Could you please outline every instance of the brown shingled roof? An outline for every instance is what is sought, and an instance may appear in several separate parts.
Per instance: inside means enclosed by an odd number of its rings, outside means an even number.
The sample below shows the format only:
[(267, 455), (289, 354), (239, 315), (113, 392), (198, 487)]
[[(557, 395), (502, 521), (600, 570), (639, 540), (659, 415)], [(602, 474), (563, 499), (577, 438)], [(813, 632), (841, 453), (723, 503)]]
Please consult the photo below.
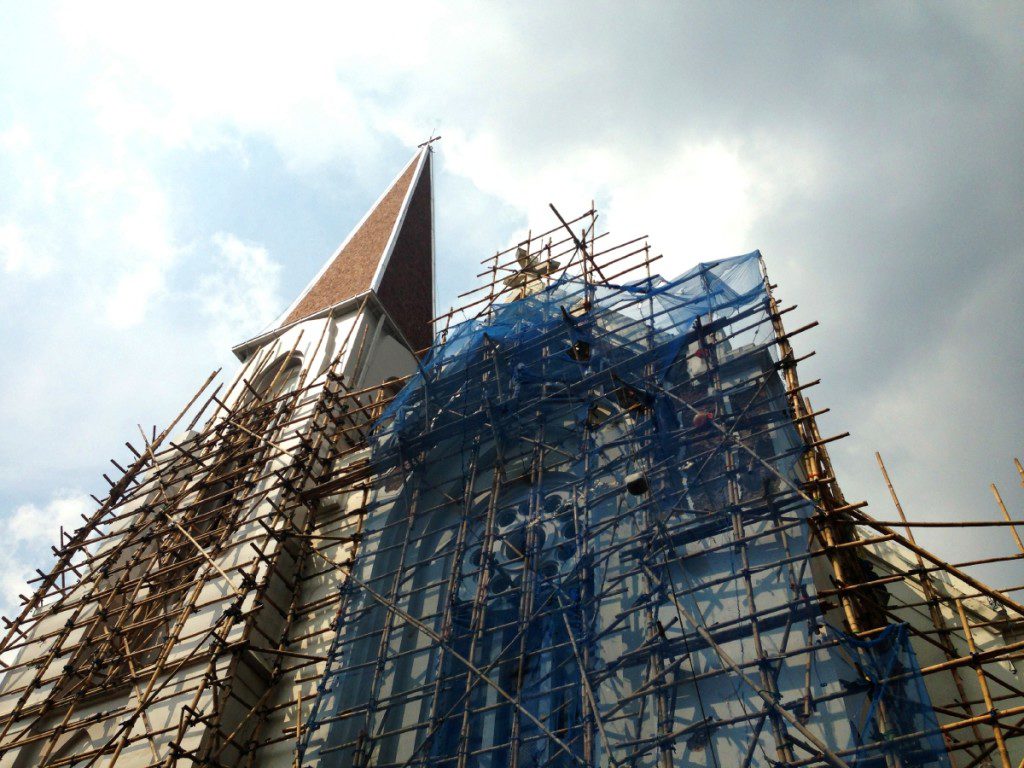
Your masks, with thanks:
[(432, 177), (428, 153), (425, 167), (409, 197), (409, 201), (385, 269), (375, 290), (384, 307), (403, 333), (414, 351), (428, 347), (432, 341), (431, 320), (434, 314), (433, 297), (433, 242)]
[[(408, 258), (410, 236), (406, 236), (404, 224), (395, 241), (395, 245), (407, 241), (396, 258), (391, 258), (382, 280), (395, 287), (387, 292), (397, 294), (388, 310), (394, 315), (411, 315), (403, 295), (409, 294), (405, 276), (391, 276), (391, 270), (411, 269), (417, 274), (408, 276), (408, 280), (415, 280), (420, 292), (426, 287), (430, 298), (425, 318), (419, 317), (423, 309), (416, 306), (415, 317), (394, 318), (415, 347), (425, 338), (423, 332), (413, 332), (416, 327), (429, 321), (432, 314), (432, 238), (429, 214), (431, 206), (430, 187), (429, 151), (425, 150), (414, 158), (346, 242), (283, 320), (284, 326), (310, 316), (352, 297), (376, 288), (373, 283), (379, 264), (395, 252), (388, 249), (395, 227), (405, 216), (417, 231), (412, 239), (413, 259)], [(428, 215), (425, 230), (422, 210), (425, 204)], [(419, 210), (412, 218), (408, 215), (411, 207)], [(426, 259), (426, 286), (424, 283), (424, 255)], [(416, 190), (409, 189), (418, 175)]]

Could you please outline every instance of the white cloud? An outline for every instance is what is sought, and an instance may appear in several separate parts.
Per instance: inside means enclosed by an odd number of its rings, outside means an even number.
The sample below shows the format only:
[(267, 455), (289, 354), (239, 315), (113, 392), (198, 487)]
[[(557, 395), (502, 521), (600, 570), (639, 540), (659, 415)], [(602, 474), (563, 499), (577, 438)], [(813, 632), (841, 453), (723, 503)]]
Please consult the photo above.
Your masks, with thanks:
[(43, 148), (39, 146), (29, 127), (22, 122), (15, 122), (0, 131), (0, 157), (12, 166), (14, 178), (9, 180), (4, 190), (7, 204), (25, 210), (38, 206), (51, 205), (55, 202), (57, 187), (60, 181), (60, 175), (52, 160)]
[(96, 144), (91, 154), (66, 157), (61, 173), (53, 169), (56, 159), (33, 141), (27, 131), (17, 125), (5, 133), (11, 152), (6, 155), (9, 195), (0, 206), (0, 267), (5, 273), (33, 278), (56, 277), (75, 280), (75, 293), (67, 299), (94, 307), (95, 313), (116, 329), (139, 324), (163, 292), (167, 275), (175, 265), (180, 249), (172, 235), (166, 195), (147, 159), (114, 142)]
[(244, 242), (231, 233), (217, 233), (213, 238), (213, 270), (200, 279), (196, 293), (200, 309), (209, 321), (208, 334), (213, 344), (225, 349), (257, 334), (260, 329), (275, 317), (281, 308), (279, 288), (281, 265), (274, 261), (264, 247)]
[(736, 149), (715, 142), (706, 144), (688, 144), (683, 146), (652, 174), (631, 174), (630, 184), (623, 178), (611, 196), (609, 216), (616, 225), (621, 221), (628, 224), (627, 232), (638, 230), (650, 233), (655, 251), (667, 253), (666, 262), (658, 268), (669, 273), (678, 272), (699, 261), (746, 251), (752, 248), (751, 228), (758, 216), (757, 186), (765, 183), (762, 170), (746, 160)]
[(87, 495), (72, 491), (61, 491), (54, 495), (49, 502), (41, 506), (30, 503), (19, 505), (10, 514), (3, 517), (0, 526), (7, 544), (0, 553), (0, 607), (5, 616), (17, 611), (19, 594), (29, 595), (33, 590), (27, 583), (37, 568), (45, 571), (47, 560), (53, 558), (48, 546), (59, 546), (60, 528), (69, 534), (83, 525), (82, 515), (91, 513), (96, 505)]
[(29, 149), (31, 145), (31, 135), (27, 127), (22, 124), (15, 124), (3, 131), (0, 131), (0, 148), (7, 152), (23, 152)]
[(174, 267), (180, 251), (171, 229), (168, 206), (163, 188), (143, 157), (112, 151), (103, 164), (91, 161), (67, 181), (63, 191), (70, 204), (70, 222), (65, 237), (73, 254), (81, 254), (98, 272), (91, 276), (91, 296), (81, 297), (99, 306), (106, 322), (114, 328), (125, 328), (140, 323), (163, 293), (167, 274)]
[(46, 255), (38, 251), (34, 251), (30, 245), (22, 227), (13, 222), (0, 223), (0, 264), (5, 272), (9, 274), (23, 274), (30, 277), (39, 277), (44, 275), (52, 269), (52, 260)]
[(33, 504), (21, 504), (4, 522), (8, 541), (23, 543), (57, 543), (58, 528), (62, 527), (69, 533), (80, 527), (83, 523), (81, 515), (90, 512), (95, 505), (87, 494), (72, 492), (62, 492), (55, 495), (43, 508)]
[[(86, 9), (76, 3), (65, 4), (58, 17), (66, 40), (81, 60), (97, 70), (87, 97), (102, 131), (129, 141), (142, 136), (168, 146), (219, 147), (233, 142), (238, 131), (269, 136), (292, 164), (308, 166), (356, 149), (370, 149), (378, 145), (373, 113), (360, 95), (381, 93), (429, 57), (435, 44), (426, 30), (435, 29), (442, 11), (426, 3), (402, 10), (403, 23), (395, 24), (393, 8), (315, 4), (289, 9), (287, 13), (269, 5), (187, 3), (171, 8), (107, 2)], [(387, 28), (388, 45), (364, 31)]]
[[(269, 140), (290, 168), (308, 171), (329, 163), (376, 156), (388, 135), (412, 146), (436, 127), (445, 137), (445, 170), (468, 178), (478, 189), (518, 208), (531, 223), (549, 223), (548, 201), (573, 212), (597, 197), (608, 222), (625, 236), (650, 232), (654, 247), (673, 256), (663, 263), (668, 271), (680, 271), (698, 260), (753, 247), (748, 231), (766, 209), (781, 203), (787, 183), (774, 185), (775, 197), (763, 193), (774, 173), (790, 178), (802, 168), (805, 183), (813, 178), (817, 156), (765, 134), (755, 145), (715, 138), (686, 138), (670, 132), (639, 136), (630, 129), (643, 118), (621, 115), (623, 129), (617, 132), (599, 117), (608, 114), (605, 94), (586, 85), (595, 77), (576, 57), (576, 41), (568, 38), (565, 49), (551, 45), (564, 18), (525, 19), (507, 9), (428, 2), (394, 8), (311, 3), (282, 14), (272, 6), (185, 4), (171, 12), (131, 3), (68, 4), (58, 14), (64, 36), (77, 59), (93, 73), (87, 99), (99, 128), (110, 141), (130, 147), (144, 141), (164, 148), (245, 151), (240, 136)], [(347, 173), (358, 174), (365, 161), (349, 165)], [(525, 145), (533, 152), (525, 163), (520, 153)], [(227, 45), (222, 30), (233, 31)]]

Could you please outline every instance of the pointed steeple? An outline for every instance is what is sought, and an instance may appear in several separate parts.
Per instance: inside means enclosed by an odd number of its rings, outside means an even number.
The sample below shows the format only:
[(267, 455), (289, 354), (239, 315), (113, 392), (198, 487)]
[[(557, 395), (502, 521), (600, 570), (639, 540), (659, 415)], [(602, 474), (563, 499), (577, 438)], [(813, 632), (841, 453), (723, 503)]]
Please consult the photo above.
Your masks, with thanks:
[(430, 324), (433, 314), (433, 218), (431, 148), (427, 145), (417, 153), (297, 299), (284, 313), (275, 325), (280, 328), (318, 314), (353, 297), (373, 291), (414, 350), (422, 349), (432, 342)]

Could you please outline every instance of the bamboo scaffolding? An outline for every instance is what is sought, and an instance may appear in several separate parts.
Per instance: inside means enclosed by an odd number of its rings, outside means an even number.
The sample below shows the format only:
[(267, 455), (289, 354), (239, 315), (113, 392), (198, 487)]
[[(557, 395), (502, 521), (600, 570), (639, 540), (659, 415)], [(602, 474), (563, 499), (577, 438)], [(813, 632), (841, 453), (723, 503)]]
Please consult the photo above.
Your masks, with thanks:
[[(670, 768), (679, 745), (700, 735), (710, 722), (672, 723), (672, 698), (680, 687), (717, 679), (736, 681), (761, 703), (716, 725), (749, 723), (743, 766), (764, 750), (777, 765), (845, 764), (851, 753), (829, 748), (800, 718), (841, 694), (804, 691), (793, 701), (778, 687), (782, 666), (840, 650), (838, 642), (809, 637), (801, 625), (834, 597), (852, 634), (871, 638), (909, 612), (924, 612), (933, 629), (915, 629), (912, 641), (942, 655), (919, 670), (925, 681), (950, 678), (956, 694), (934, 704), (950, 755), (964, 768), (996, 754), (1004, 768), (1022, 731), (1021, 691), (999, 666), (1020, 659), (1024, 641), (992, 645), (999, 634), (1021, 626), (1024, 607), (961, 569), (1024, 558), (1020, 532), (993, 484), (1002, 520), (907, 520), (882, 460), (877, 458), (900, 520), (878, 520), (842, 496), (827, 450), (837, 436), (822, 437), (806, 391), (790, 341), (816, 322), (787, 331), (766, 274), (767, 307), (743, 316), (711, 317), (687, 334), (678, 365), (703, 364), (700, 395), (677, 387), (662, 394), (695, 416), (711, 408), (716, 416), (705, 428), (682, 424), (667, 436), (689, 445), (691, 511), (681, 516), (643, 499), (626, 504), (612, 481), (628, 469), (657, 484), (669, 478), (673, 461), (640, 458), (652, 437), (642, 404), (616, 410), (597, 427), (583, 425), (578, 456), (548, 438), (542, 405), (555, 399), (582, 403), (591, 387), (625, 388), (600, 372), (570, 382), (547, 381), (515, 406), (533, 425), (514, 447), (500, 445), (493, 469), (477, 445), (458, 488), (425, 481), (410, 495), (410, 517), (451, 515), (449, 552), (460, 563), (471, 547), (493, 547), (500, 538), (497, 516), (512, 483), (555, 490), (573, 500), (569, 541), (584, 557), (594, 591), (573, 602), (558, 592), (536, 601), (544, 506), (538, 494), (528, 496), (527, 528), (519, 551), (522, 585), (514, 618), (495, 623), (497, 565), (480, 562), (465, 631), (455, 621), (456, 572), (409, 587), (428, 559), (412, 555), (411, 529), (394, 520), (374, 535), (397, 534), (399, 542), (379, 549), (397, 564), (371, 585), (353, 573), (368, 508), (385, 481), (366, 458), (369, 430), (394, 400), (395, 384), (368, 386), (359, 379), (373, 324), (351, 325), (330, 366), (315, 376), (303, 366), (291, 392), (275, 393), (300, 345), (250, 355), (231, 387), (202, 399), (212, 376), (166, 430), (149, 438), (121, 473), (95, 514), (56, 548), (56, 567), (34, 580), (35, 589), (0, 641), (0, 652), (23, 656), (4, 663), (13, 702), (0, 726), (0, 752), (33, 746), (48, 765), (118, 764), (144, 742), (149, 765), (169, 768), (178, 762), (259, 767), (265, 750), (289, 743), (294, 765), (303, 764), (302, 745), (314, 728), (359, 718), (359, 738), (333, 747), (370, 761), (374, 743), (395, 734), (423, 733), (411, 755), (393, 766), (427, 766), (441, 724), (457, 716), (460, 746), (445, 764), (465, 768), (483, 754), (508, 754), (513, 763), (538, 744), (577, 764), (627, 765), (649, 754)], [(593, 290), (621, 279), (650, 280), (653, 257), (643, 237), (608, 246), (592, 209), (558, 225), (484, 261), (483, 284), (461, 296), (469, 302), (438, 317), (448, 334), (454, 314), (485, 316), (517, 289), (504, 280), (518, 269), (517, 246), (538, 261), (561, 261), (540, 283), (576, 275), (580, 310), (590, 321), (608, 325), (609, 344), (643, 337), (642, 360), (653, 361), (667, 343), (655, 333), (655, 322), (669, 312), (641, 294), (606, 311), (593, 308)], [(370, 697), (356, 712), (318, 715), (311, 685), (337, 666), (344, 650), (335, 633), (349, 599), (316, 590), (326, 580), (346, 585), (387, 613), (370, 659)], [(949, 563), (917, 545), (912, 532), (918, 529), (1008, 528), (1020, 553)], [(555, 672), (577, 679), (581, 727), (557, 725), (569, 704), (542, 717), (533, 711), (527, 686), (531, 653), (561, 654)], [(640, 688), (603, 710), (599, 690), (617, 670), (593, 671), (592, 648), (629, 622), (641, 628), (642, 639), (616, 662), (642, 669)], [(662, 594), (676, 616), (667, 626), (653, 600), (626, 607), (604, 637), (587, 634), (583, 605), (629, 592), (638, 583), (643, 595)], [(392, 691), (384, 669), (417, 657), (400, 639), (411, 628), (437, 649), (435, 679), (405, 691)], [(773, 573), (799, 587), (822, 564), (833, 581), (787, 605), (761, 604), (757, 580)], [(716, 554), (735, 558), (736, 570), (685, 585), (664, 582), (660, 563), (684, 567)], [(503, 707), (511, 713), (508, 741), (473, 748), (473, 717)], [(481, 417), (465, 400), (423, 427), (437, 441)], [(742, 611), (712, 627), (686, 601), (742, 596)], [(110, 723), (105, 740), (73, 757), (60, 753), (68, 734)], [(421, 722), (387, 726), (382, 713), (411, 699), (427, 701)], [(725, 378), (722, 368), (754, 365), (777, 348), (770, 370), (739, 381)], [(262, 665), (266, 686), (253, 695), (237, 680), (241, 664)], [(778, 487), (754, 496), (743, 480), (748, 465), (767, 473)], [(511, 637), (489, 664), (472, 662), (492, 632)], [(125, 703), (94, 713), (90, 704), (110, 685), (126, 692)], [(558, 334), (545, 334), (523, 346), (546, 366)], [(539, 651), (527, 643), (530, 627), (547, 621), (560, 629)], [(500, 351), (494, 347), (465, 377), (498, 376)], [(180, 701), (177, 722), (154, 728), (152, 706)], [(619, 456), (593, 462), (596, 428), (622, 435), (602, 446)], [(800, 483), (780, 476), (774, 466), (789, 456), (801, 461), (804, 477)], [(610, 576), (607, 565), (631, 547), (649, 554)], [(740, 635), (751, 638), (753, 658), (734, 659), (724, 646)], [(765, 452), (773, 437), (795, 428), (798, 448)], [(811, 509), (812, 546), (804, 552), (791, 544)], [(604, 491), (565, 476), (578, 460), (589, 478), (606, 478)], [(186, 439), (167, 442), (169, 431), (198, 403)], [(614, 502), (616, 514), (592, 528), (588, 508)], [(767, 387), (778, 375), (785, 408), (767, 409)], [(730, 341), (753, 336), (757, 342), (727, 360), (719, 356)], [(436, 591), (448, 597), (417, 615), (407, 606)], [(598, 538), (629, 524), (632, 534), (598, 545)], [(751, 554), (767, 544), (779, 548), (776, 556), (754, 562)], [(327, 321), (311, 347), (318, 353), (329, 334)], [(443, 708), (441, 692), (454, 685), (460, 694)], [(492, 677), (511, 663), (510, 687)], [(47, 614), (64, 616), (63, 626), (40, 625)], [(718, 661), (705, 669), (696, 665), (700, 653)], [(194, 627), (199, 616), (215, 616), (211, 627)], [(485, 429), (496, 430), (494, 414), (483, 413)], [(610, 321), (639, 307), (639, 318)], [(883, 733), (891, 715), (878, 712)], [(885, 570), (872, 577), (868, 561)], [(974, 604), (982, 596), (997, 608)]]

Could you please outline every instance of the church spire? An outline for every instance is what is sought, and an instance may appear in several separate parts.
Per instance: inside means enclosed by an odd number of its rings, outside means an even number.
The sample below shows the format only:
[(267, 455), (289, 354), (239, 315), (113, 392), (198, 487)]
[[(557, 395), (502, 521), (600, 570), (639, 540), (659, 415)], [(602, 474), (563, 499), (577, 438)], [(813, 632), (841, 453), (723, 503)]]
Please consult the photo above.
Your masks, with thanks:
[(433, 316), (433, 217), (431, 149), (427, 144), (421, 148), (296, 300), (283, 314), (275, 326), (281, 328), (318, 314), (353, 297), (372, 291), (415, 351), (428, 346), (432, 340), (430, 322)]

